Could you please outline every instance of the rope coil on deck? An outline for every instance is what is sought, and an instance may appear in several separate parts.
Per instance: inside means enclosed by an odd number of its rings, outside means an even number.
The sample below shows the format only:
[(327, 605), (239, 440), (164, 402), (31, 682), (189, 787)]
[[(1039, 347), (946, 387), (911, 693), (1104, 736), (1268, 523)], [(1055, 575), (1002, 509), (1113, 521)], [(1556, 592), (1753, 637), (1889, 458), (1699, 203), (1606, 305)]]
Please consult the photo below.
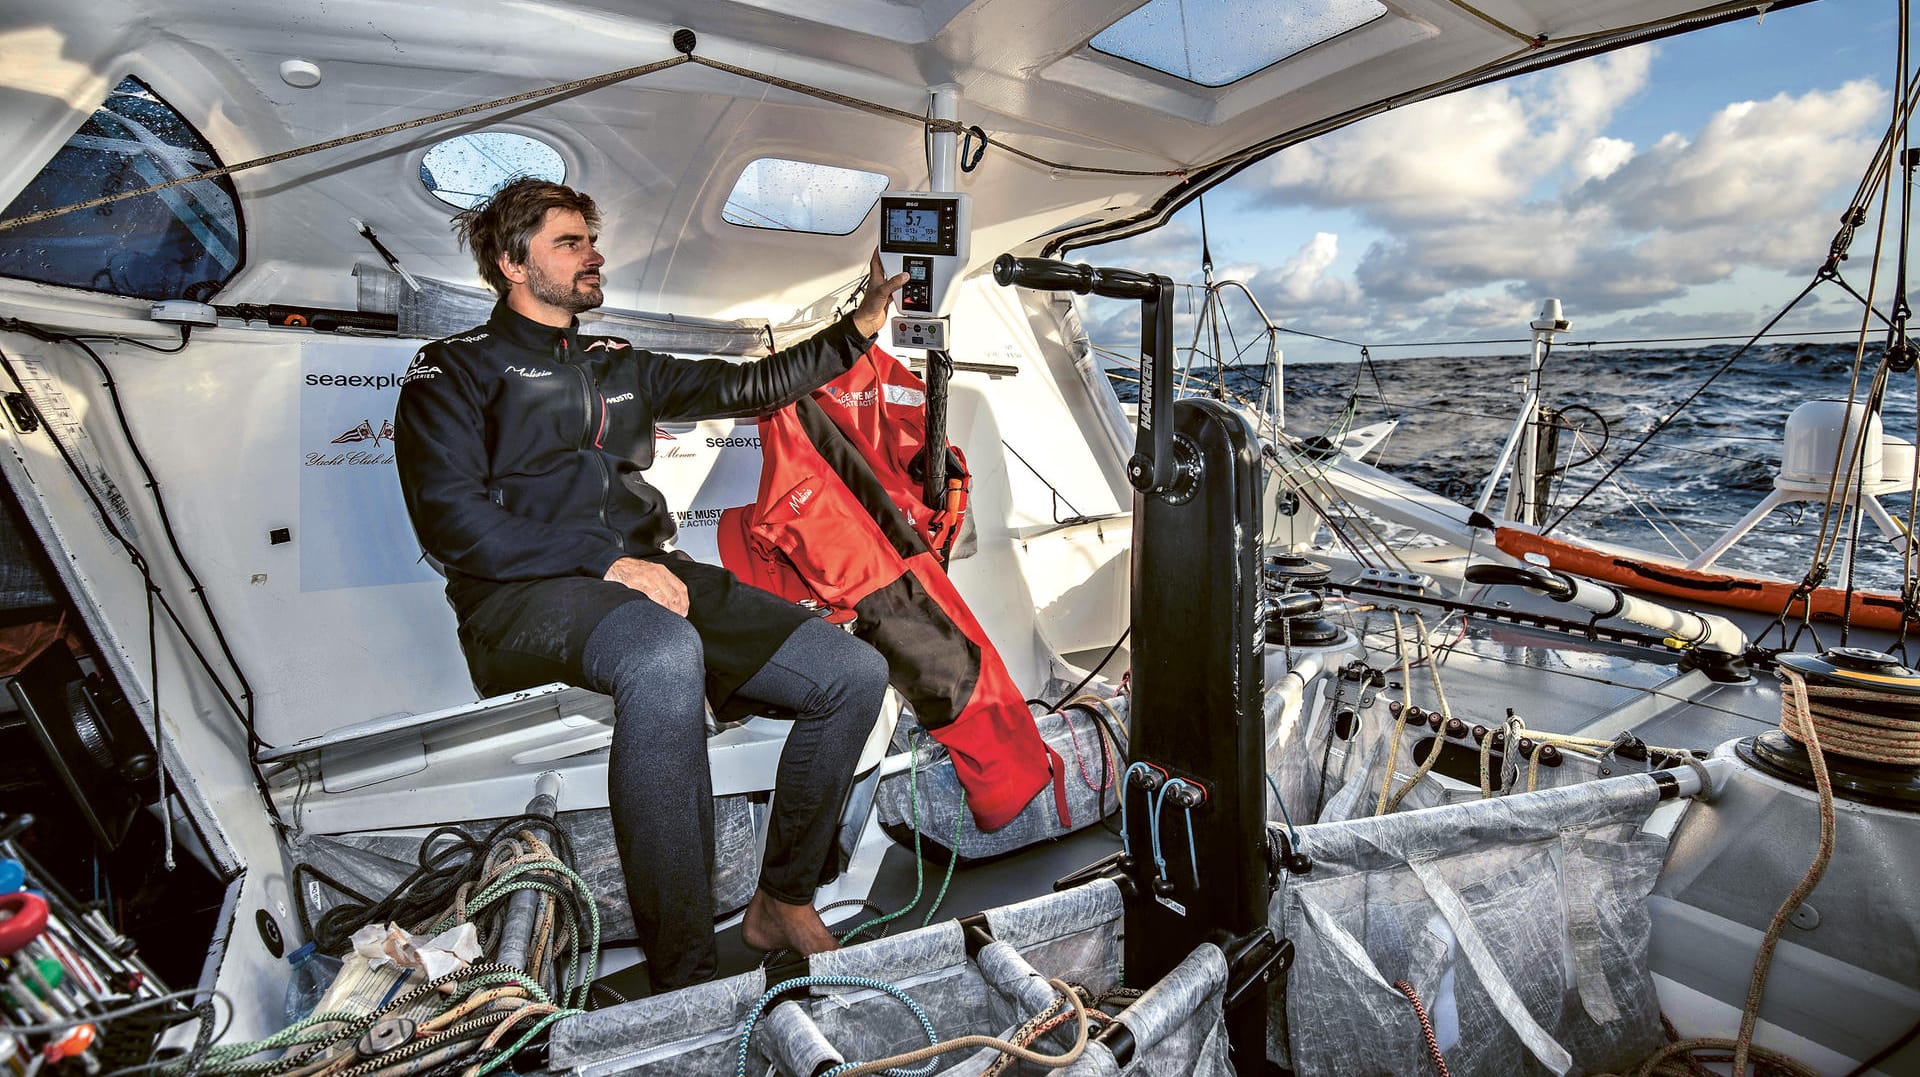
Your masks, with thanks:
[[(481, 1077), (512, 1062), (513, 1056), (558, 1020), (581, 1011), (592, 978), (589, 957), (600, 948), (598, 911), (587, 883), (570, 867), (566, 833), (542, 817), (518, 816), (498, 825), (483, 843), (454, 827), (440, 828), (421, 845), (421, 868), (378, 903), (338, 907), (341, 922), (389, 922), (396, 913), (408, 929), (436, 934), (461, 922), (487, 920), (500, 912), (511, 895), (524, 889), (540, 895), (534, 945), (525, 970), (487, 960), (457, 969), (397, 995), (365, 1014), (349, 1009), (316, 1013), (260, 1041), (213, 1046), (198, 1058), (158, 1066), (160, 1072), (181, 1077), (222, 1074), (231, 1077), (392, 1077), (457, 1067), (461, 1077)], [(424, 1005), (435, 1009), (412, 1027), (405, 1042), (367, 1056), (355, 1042), (373, 1027)], [(251, 1057), (284, 1048), (278, 1059), (250, 1062)], [(553, 983), (551, 995), (541, 982)]]
[[(1920, 767), (1920, 720), (1863, 708), (1888, 707), (1912, 708), (1912, 697), (1874, 690), (1807, 684), (1804, 688), (1804, 703), (1799, 692), (1783, 693), (1780, 727), (1787, 737), (1803, 747), (1815, 739), (1826, 751), (1861, 760), (1898, 766)], [(1814, 727), (1810, 736), (1807, 723)]]

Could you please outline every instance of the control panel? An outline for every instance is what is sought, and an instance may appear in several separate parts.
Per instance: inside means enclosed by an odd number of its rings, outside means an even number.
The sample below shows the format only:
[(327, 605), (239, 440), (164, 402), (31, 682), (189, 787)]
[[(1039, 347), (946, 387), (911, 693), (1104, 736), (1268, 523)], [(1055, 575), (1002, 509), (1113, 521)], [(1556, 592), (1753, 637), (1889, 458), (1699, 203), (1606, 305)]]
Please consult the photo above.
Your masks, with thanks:
[(932, 284), (933, 264), (931, 256), (919, 255), (907, 255), (902, 258), (903, 270), (912, 277), (898, 295), (898, 306), (904, 312), (933, 314), (934, 310), (932, 299)]
[(885, 272), (890, 275), (905, 273), (911, 278), (897, 295), (898, 312), (890, 322), (894, 347), (944, 350), (948, 336), (944, 314), (953, 287), (966, 264), (970, 248), (971, 214), (970, 195), (948, 192), (889, 191), (881, 195), (879, 251)]
[(892, 318), (893, 346), (906, 347), (937, 351), (947, 351), (947, 319), (918, 317), (902, 314)]

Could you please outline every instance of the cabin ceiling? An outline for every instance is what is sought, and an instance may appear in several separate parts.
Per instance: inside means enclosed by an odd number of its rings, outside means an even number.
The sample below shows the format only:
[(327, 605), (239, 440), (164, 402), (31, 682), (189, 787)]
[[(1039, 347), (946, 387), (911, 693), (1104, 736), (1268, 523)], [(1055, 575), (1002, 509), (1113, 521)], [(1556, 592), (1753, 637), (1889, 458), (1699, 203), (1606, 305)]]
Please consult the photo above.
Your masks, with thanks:
[[(137, 76), (190, 120), (228, 164), (499, 97), (672, 57), (675, 28), (695, 30), (699, 55), (919, 114), (933, 85), (958, 86), (960, 120), (1030, 153), (1071, 164), (1148, 171), (1188, 169), (1370, 104), (1396, 98), (1523, 50), (1519, 40), (1450, 0), (1387, 0), (1387, 15), (1220, 88), (1209, 88), (1089, 49), (1089, 39), (1141, 4), (1141, 0), (679, 0), (521, 0), (476, 4), (367, 0), (10, 0), (0, 12), (0, 137), (12, 150), (0, 160), (0, 204), (17, 194), (125, 75)], [(417, 181), (425, 149), (457, 131), (502, 129), (535, 135), (560, 149), (571, 183), (592, 193), (604, 208), (609, 304), (643, 310), (780, 318), (852, 278), (874, 240), (870, 221), (847, 237), (783, 233), (724, 223), (721, 208), (743, 166), (767, 155), (884, 173), (896, 188), (923, 187), (927, 173), (920, 127), (689, 64), (612, 86), (408, 131), (236, 174), (246, 222), (246, 266), (218, 298), (221, 303), (276, 301), (352, 306), (352, 265), (376, 259), (347, 220), (364, 219), (414, 273), (476, 284), (478, 277), (447, 231), (448, 210)], [(1125, 218), (1164, 200), (1181, 178), (1066, 175), (994, 148), (958, 186), (975, 197), (975, 262), (1073, 222)], [(1681, 0), (1477, 0), (1476, 9), (1513, 29), (1554, 40), (1667, 18), (1698, 6)], [(280, 63), (293, 58), (318, 65), (321, 83), (301, 90), (281, 81)]]

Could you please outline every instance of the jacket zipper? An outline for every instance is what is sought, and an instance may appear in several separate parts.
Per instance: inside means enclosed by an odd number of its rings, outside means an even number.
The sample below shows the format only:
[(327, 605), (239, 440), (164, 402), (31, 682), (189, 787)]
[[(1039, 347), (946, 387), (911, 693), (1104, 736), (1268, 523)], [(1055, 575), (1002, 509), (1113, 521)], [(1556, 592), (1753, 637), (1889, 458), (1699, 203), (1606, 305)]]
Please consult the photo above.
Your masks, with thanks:
[(564, 337), (559, 342), (556, 359), (578, 375), (583, 393), (583, 420), (579, 451), (592, 453), (599, 470), (602, 489), (598, 513), (602, 525), (614, 533), (619, 549), (624, 553), (626, 549), (624, 536), (610, 522), (608, 501), (611, 489), (612, 478), (603, 452), (600, 448), (601, 436), (604, 432), (604, 403), (602, 409), (600, 431), (595, 433), (594, 402), (597, 396), (589, 373), (583, 365), (570, 362), (567, 343)]

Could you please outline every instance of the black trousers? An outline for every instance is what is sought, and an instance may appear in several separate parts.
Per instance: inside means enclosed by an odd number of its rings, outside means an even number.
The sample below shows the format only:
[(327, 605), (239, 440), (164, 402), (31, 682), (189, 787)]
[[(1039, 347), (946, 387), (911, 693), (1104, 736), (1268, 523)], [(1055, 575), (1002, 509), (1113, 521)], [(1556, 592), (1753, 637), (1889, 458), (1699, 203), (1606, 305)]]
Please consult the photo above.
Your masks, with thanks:
[(461, 625), (461, 640), (477, 684), (492, 694), (558, 680), (607, 693), (615, 700), (615, 726), (608, 773), (610, 806), (630, 902), (656, 991), (709, 980), (717, 968), (712, 933), (713, 808), (702, 699), (716, 691), (737, 710), (760, 701), (797, 715), (780, 758), (759, 886), (778, 901), (809, 903), (826, 866), (859, 753), (877, 716), (887, 683), (886, 662), (872, 647), (778, 597), (741, 584), (722, 569), (686, 562), (669, 565), (689, 583), (690, 611), (682, 618), (621, 584), (581, 577), (503, 584), (476, 604)]

